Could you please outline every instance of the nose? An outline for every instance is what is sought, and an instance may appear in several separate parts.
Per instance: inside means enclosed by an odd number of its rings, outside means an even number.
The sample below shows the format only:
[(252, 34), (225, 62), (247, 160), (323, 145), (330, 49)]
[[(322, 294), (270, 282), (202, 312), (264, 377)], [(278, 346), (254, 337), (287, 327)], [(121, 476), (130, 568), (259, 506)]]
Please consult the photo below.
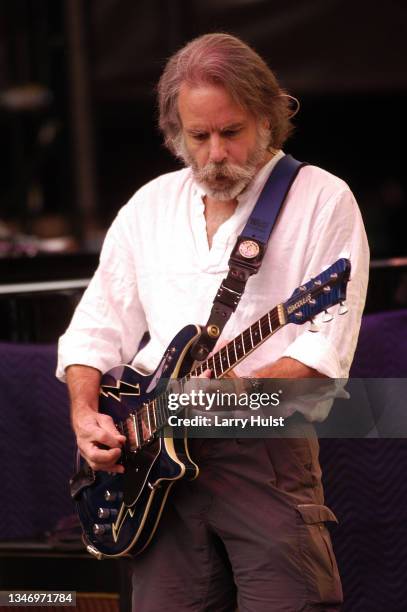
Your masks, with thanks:
[(225, 143), (219, 134), (215, 133), (211, 134), (210, 143), (210, 161), (212, 162), (219, 163), (225, 160), (227, 156), (227, 153)]

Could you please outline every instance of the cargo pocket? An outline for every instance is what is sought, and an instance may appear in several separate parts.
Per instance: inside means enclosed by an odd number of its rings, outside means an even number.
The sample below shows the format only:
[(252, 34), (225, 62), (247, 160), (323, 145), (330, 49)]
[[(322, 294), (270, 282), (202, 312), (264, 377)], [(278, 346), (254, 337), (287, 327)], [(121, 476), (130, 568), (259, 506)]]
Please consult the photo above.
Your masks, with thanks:
[(277, 482), (277, 488), (281, 491), (296, 497), (298, 501), (313, 501), (317, 502), (323, 499), (320, 493), (321, 484), (320, 481), (320, 469), (318, 459), (318, 446), (316, 441), (305, 438), (280, 438), (278, 439), (264, 439), (264, 444), (271, 463), (275, 471)]
[(331, 605), (341, 603), (343, 599), (341, 583), (330, 536), (325, 524), (327, 522), (339, 522), (334, 514), (327, 506), (315, 504), (301, 504), (296, 506), (299, 516), (301, 561), (308, 592), (308, 600), (310, 604), (327, 604)]

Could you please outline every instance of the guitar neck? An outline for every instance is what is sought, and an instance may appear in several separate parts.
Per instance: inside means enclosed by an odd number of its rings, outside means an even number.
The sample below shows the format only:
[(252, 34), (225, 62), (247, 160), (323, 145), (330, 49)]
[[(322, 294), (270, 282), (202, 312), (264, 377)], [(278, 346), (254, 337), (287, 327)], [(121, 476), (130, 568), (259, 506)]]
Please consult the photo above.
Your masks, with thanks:
[(187, 381), (192, 377), (197, 377), (205, 371), (209, 369), (212, 371), (215, 378), (221, 378), (261, 344), (282, 327), (286, 324), (286, 321), (283, 304), (279, 304), (246, 329), (239, 335), (206, 360), (199, 365), (183, 378), (182, 382)]
[[(346, 310), (343, 305), (343, 301), (346, 297), (346, 287), (349, 280), (351, 266), (349, 260), (343, 258), (338, 260), (322, 273), (297, 288), (286, 302), (279, 304), (246, 329), (239, 335), (206, 360), (200, 364), (178, 381), (179, 387), (183, 392), (183, 385), (193, 377), (198, 377), (207, 370), (211, 370), (215, 378), (219, 379), (223, 377), (254, 350), (276, 332), (288, 323), (301, 325), (333, 305), (340, 303), (341, 309), (338, 314), (343, 314)], [(136, 421), (134, 427), (137, 439), (141, 441), (139, 447), (149, 442), (151, 436), (166, 426), (170, 415), (168, 405), (169, 389), (149, 402), (145, 403), (137, 413), (131, 416)], [(178, 407), (175, 414), (182, 411), (182, 407)], [(147, 432), (145, 437), (143, 431)]]
[[(209, 369), (213, 372), (215, 378), (221, 378), (238, 363), (287, 323), (284, 306), (280, 303), (209, 358), (179, 380), (180, 387), (183, 391), (185, 383), (193, 377), (198, 376)], [(150, 432), (150, 423), (154, 423), (153, 432), (155, 433), (166, 425), (171, 414), (176, 414), (182, 411), (182, 407), (171, 413), (168, 408), (168, 391), (166, 391), (148, 403), (140, 410), (141, 420), (147, 424)]]

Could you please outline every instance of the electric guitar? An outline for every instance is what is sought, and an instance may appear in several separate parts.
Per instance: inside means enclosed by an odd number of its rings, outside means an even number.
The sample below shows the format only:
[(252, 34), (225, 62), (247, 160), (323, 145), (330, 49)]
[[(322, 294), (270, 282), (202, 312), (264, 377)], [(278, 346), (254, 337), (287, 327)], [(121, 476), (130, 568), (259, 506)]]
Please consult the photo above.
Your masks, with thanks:
[(168, 409), (168, 390), (173, 378), (182, 386), (192, 377), (198, 376), (208, 369), (212, 371), (215, 378), (221, 378), (238, 363), (287, 323), (303, 324), (333, 305), (340, 303), (340, 315), (347, 310), (343, 305), (350, 273), (350, 261), (340, 258), (325, 271), (296, 289), (287, 301), (276, 306), (216, 353), (196, 367), (189, 353), (192, 345), (201, 333), (200, 326), (187, 325), (175, 336), (165, 352), (156, 371), (145, 377), (128, 365), (120, 365), (107, 372), (102, 378), (100, 392), (100, 411), (111, 416), (117, 428), (126, 438), (121, 459), (126, 471), (122, 474), (93, 471), (78, 453), (76, 473), (71, 480), (71, 494), (75, 500), (83, 532), (83, 539), (88, 551), (99, 559), (129, 554), (136, 555), (145, 549), (154, 535), (171, 487), (180, 479), (196, 479), (200, 470), (189, 455), (186, 435), (179, 438), (172, 435), (167, 419), (175, 413)]

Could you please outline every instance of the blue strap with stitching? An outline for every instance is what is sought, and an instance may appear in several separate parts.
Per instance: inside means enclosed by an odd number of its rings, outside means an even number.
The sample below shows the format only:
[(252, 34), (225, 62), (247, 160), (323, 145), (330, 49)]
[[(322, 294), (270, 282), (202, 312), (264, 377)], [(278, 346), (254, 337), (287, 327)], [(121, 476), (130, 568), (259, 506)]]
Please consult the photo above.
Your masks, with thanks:
[(286, 155), (278, 161), (267, 180), (263, 189), (241, 235), (247, 238), (252, 238), (266, 244), (268, 241), (283, 203), (294, 180), (300, 168), (307, 163), (297, 161), (290, 155)]

